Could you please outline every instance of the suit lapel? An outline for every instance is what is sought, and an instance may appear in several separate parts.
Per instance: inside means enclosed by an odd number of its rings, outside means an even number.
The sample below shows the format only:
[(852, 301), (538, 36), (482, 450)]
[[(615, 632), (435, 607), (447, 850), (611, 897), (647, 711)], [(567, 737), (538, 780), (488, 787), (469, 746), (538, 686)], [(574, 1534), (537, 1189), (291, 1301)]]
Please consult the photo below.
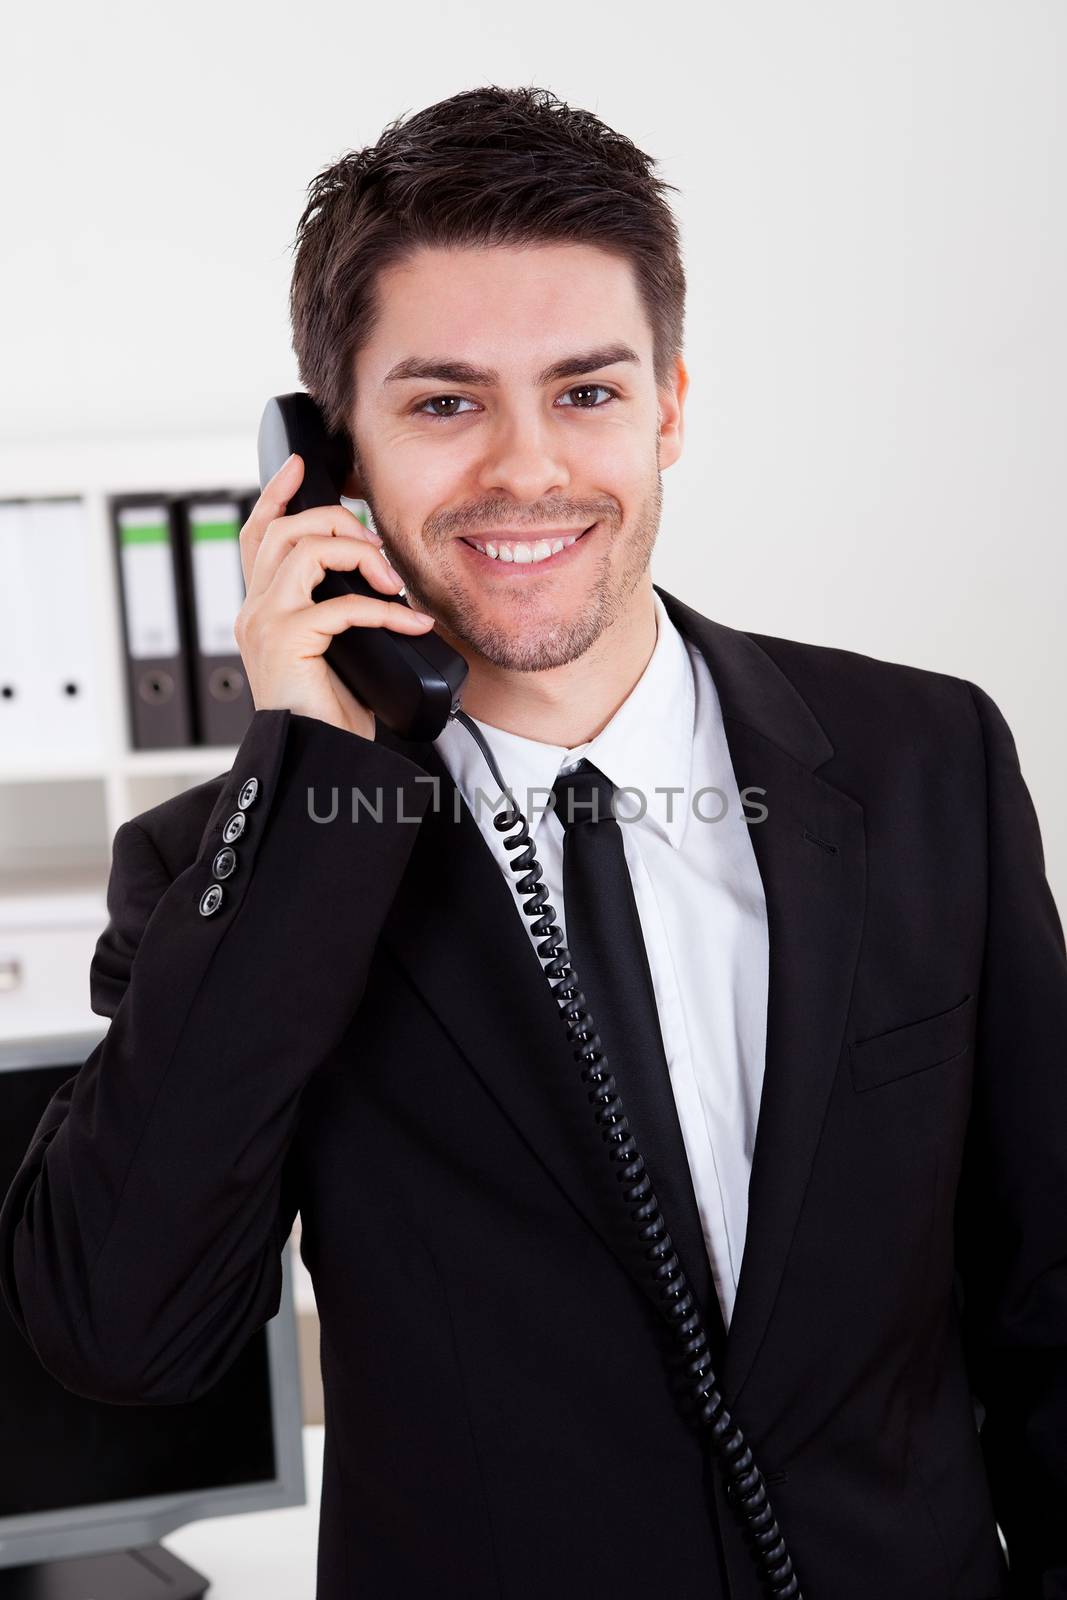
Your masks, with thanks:
[[(770, 950), (766, 1064), (750, 1186), (746, 1244), (721, 1379), (734, 1402), (744, 1387), (770, 1317), (806, 1185), (841, 1047), (862, 922), (865, 870), (862, 807), (813, 772), (834, 750), (813, 713), (765, 651), (745, 634), (702, 617), (656, 586), (673, 623), (702, 650), (717, 687), (737, 788), (764, 790), (750, 798), (747, 813), (766, 806), (766, 819), (751, 826), (750, 835), (767, 900)], [(660, 1304), (629, 1222), (544, 970), (515, 908), (516, 889), (507, 882), (432, 743), (407, 744), (380, 727), (375, 738), (418, 763), (441, 784), (426, 814), (381, 938), (538, 1159), (655, 1306)], [(686, 1270), (708, 1317), (713, 1339), (721, 1328), (691, 1185), (685, 1185), (685, 1206), (663, 1209)], [(709, 955), (709, 982), (717, 977)]]
[(703, 651), (715, 683), (740, 796), (754, 788), (746, 814), (766, 817), (751, 824), (750, 835), (768, 906), (769, 972), (765, 1069), (750, 1183), (746, 1240), (727, 1346), (723, 1385), (735, 1405), (750, 1374), (775, 1303), (840, 1055), (863, 922), (866, 876), (865, 836), (862, 805), (814, 771), (833, 755), (833, 747), (811, 709), (770, 657), (750, 636), (704, 618), (662, 590), (658, 591), (674, 624)]

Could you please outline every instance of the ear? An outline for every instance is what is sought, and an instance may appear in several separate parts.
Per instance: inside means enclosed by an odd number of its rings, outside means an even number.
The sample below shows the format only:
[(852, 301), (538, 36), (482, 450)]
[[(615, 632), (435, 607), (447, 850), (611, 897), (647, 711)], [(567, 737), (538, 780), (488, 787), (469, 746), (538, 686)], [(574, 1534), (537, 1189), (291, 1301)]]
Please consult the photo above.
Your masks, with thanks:
[(674, 463), (681, 455), (684, 431), (684, 404), (689, 381), (683, 357), (679, 354), (675, 357), (673, 374), (658, 390), (658, 411), (660, 454), (660, 467), (666, 467)]

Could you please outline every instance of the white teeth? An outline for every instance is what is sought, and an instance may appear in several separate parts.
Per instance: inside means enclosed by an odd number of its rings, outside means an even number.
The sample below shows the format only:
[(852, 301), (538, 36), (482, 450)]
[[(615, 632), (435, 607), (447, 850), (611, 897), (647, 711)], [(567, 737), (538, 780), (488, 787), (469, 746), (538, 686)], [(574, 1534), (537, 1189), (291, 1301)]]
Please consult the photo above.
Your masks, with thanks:
[(531, 545), (524, 542), (517, 543), (513, 548), (513, 561), (520, 563), (535, 563), (548, 559), (552, 553), (551, 546), (548, 540), (540, 540)]
[(491, 541), (483, 543), (473, 539), (469, 541), (477, 550), (493, 559), (524, 564), (533, 564), (545, 560), (576, 542), (581, 535), (559, 537), (551, 542), (545, 538), (532, 544), (522, 541), (511, 544), (496, 544)]

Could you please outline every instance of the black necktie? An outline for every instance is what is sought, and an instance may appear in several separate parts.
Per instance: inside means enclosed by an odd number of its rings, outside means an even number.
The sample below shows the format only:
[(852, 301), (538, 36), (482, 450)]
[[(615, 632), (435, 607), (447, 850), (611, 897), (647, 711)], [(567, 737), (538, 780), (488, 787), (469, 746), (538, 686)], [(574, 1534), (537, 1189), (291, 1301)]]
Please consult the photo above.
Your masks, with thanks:
[(691, 1287), (706, 1316), (713, 1357), (721, 1357), (726, 1332), (712, 1280), (661, 1033), (653, 983), (619, 823), (613, 815), (613, 785), (601, 771), (584, 759), (572, 773), (560, 773), (553, 786), (556, 814), (564, 828), (563, 899), (567, 946), (573, 957), (577, 977), (615, 1078), (632, 1134), (645, 1161), (668, 1228)]

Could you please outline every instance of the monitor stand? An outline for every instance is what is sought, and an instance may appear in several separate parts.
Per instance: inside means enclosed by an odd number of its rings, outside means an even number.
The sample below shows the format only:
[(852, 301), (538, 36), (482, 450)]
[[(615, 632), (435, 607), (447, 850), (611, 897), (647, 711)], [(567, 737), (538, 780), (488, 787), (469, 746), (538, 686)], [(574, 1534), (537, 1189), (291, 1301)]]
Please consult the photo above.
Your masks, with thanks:
[(81, 1556), (0, 1569), (0, 1600), (158, 1600), (202, 1600), (210, 1581), (158, 1543), (132, 1549)]

